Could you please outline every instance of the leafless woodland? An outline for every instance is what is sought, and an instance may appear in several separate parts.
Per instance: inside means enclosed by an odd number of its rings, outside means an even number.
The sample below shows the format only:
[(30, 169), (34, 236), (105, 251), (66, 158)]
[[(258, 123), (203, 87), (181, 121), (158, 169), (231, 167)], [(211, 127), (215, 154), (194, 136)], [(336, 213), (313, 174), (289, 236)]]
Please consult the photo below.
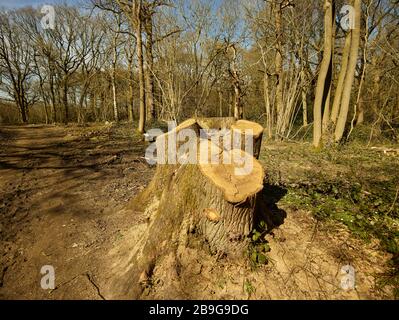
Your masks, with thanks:
[[(0, 298), (63, 298), (259, 299), (392, 299), (399, 298), (399, 0), (91, 0), (59, 2), (43, 12), (41, 5), (0, 8), (0, 235), (4, 253), (1, 258)], [(264, 130), (257, 135), (259, 174), (248, 177), (243, 188), (248, 192), (238, 205), (214, 186), (217, 174), (205, 168), (179, 167), (180, 178), (175, 167), (155, 168), (146, 163), (144, 153), (149, 143), (143, 134), (154, 128), (166, 129), (169, 120), (197, 130), (211, 118), (238, 127), (245, 123), (260, 124)], [(228, 232), (239, 228), (240, 249), (244, 243), (248, 250), (236, 260), (228, 257), (233, 245), (221, 246), (226, 234), (219, 234), (211, 240), (206, 224), (235, 220)], [(199, 214), (197, 226), (205, 238), (179, 238), (185, 221), (192, 219), (202, 202), (217, 206), (220, 210), (205, 208), (209, 222)], [(40, 266), (51, 263), (57, 267), (56, 289), (48, 291), (40, 289)], [(353, 264), (357, 274), (356, 288), (350, 291), (340, 288), (340, 267)], [(141, 256), (135, 256), (132, 244), (145, 242)], [(245, 211), (249, 215), (244, 227), (236, 219)], [(254, 205), (240, 209), (244, 201)], [(263, 190), (255, 188), (260, 180)]]

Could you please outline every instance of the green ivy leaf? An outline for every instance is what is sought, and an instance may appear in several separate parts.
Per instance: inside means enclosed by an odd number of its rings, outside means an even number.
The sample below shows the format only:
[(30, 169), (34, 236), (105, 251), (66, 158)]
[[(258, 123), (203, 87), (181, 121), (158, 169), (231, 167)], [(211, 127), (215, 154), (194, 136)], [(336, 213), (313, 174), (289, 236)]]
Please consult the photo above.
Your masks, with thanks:
[(253, 236), (252, 239), (255, 243), (260, 237), (262, 235), (260, 233), (255, 231)]
[(271, 251), (270, 246), (268, 244), (264, 244), (264, 248), (263, 249), (265, 253), (266, 251), (266, 253)]
[(255, 263), (257, 263), (257, 259), (258, 255), (256, 251), (255, 251), (253, 252), (252, 252), (251, 256), (251, 260)]
[(268, 261), (266, 256), (263, 254), (258, 254), (258, 260), (259, 264), (266, 264), (267, 260)]

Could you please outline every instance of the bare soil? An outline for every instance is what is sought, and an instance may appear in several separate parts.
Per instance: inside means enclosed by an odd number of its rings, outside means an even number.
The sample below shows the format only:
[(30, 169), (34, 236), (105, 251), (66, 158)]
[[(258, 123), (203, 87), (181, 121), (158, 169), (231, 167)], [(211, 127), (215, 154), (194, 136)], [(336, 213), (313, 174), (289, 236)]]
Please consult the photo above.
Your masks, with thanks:
[[(119, 126), (16, 126), (0, 127), (0, 235), (1, 245), (0, 268), (0, 299), (107, 299), (103, 289), (113, 276), (109, 270), (131, 253), (123, 251), (123, 245), (136, 242), (146, 226), (146, 217), (141, 214), (124, 210), (125, 204), (149, 183), (155, 170), (143, 160), (145, 146), (127, 125)], [(385, 263), (392, 257), (382, 251), (376, 242), (366, 243), (354, 237), (344, 226), (330, 222), (318, 222), (305, 210), (293, 210), (277, 203), (279, 212), (284, 214), (283, 224), (266, 237), (271, 248), (268, 265), (253, 268), (250, 264), (238, 263), (209, 255), (207, 251), (188, 248), (180, 262), (183, 266), (184, 273), (174, 275), (166, 274), (168, 261), (164, 261), (155, 271), (142, 298), (180, 299), (392, 299), (391, 290), (377, 290), (375, 283), (377, 275), (384, 271)], [(356, 269), (356, 290), (345, 291), (341, 287), (341, 267), (350, 264)], [(45, 265), (54, 265), (56, 274), (56, 289), (42, 290), (40, 268)], [(179, 277), (179, 287), (172, 291), (174, 278)]]

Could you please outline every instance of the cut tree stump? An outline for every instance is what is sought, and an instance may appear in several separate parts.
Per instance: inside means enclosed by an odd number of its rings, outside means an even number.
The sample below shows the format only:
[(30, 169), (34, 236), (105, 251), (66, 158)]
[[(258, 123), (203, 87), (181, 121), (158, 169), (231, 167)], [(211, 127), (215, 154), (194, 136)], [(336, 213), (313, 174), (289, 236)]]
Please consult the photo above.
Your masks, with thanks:
[[(136, 212), (143, 212), (148, 219), (148, 224), (138, 243), (131, 243), (131, 252), (125, 254), (128, 261), (114, 266), (112, 273), (117, 278), (112, 280), (108, 293), (110, 298), (139, 298), (143, 289), (143, 284), (150, 278), (156, 265), (172, 255), (174, 260), (182, 259), (185, 249), (193, 238), (200, 239), (201, 245), (208, 247), (212, 254), (237, 258), (244, 258), (249, 242), (249, 237), (257, 219), (256, 209), (265, 176), (263, 168), (256, 158), (259, 156), (263, 129), (259, 124), (241, 120), (236, 122), (233, 118), (212, 118), (208, 119), (189, 119), (171, 131), (157, 138), (158, 158), (169, 161), (165, 164), (158, 164), (154, 177), (146, 189), (129, 203), (127, 209)], [(177, 159), (189, 159), (188, 153), (194, 149), (199, 161), (191, 164), (171, 163), (175, 156), (165, 151), (162, 156), (159, 148), (183, 133), (183, 129), (191, 129), (197, 139), (190, 140), (177, 143), (177, 150), (184, 145), (187, 152), (177, 152)], [(213, 142), (223, 140), (228, 132), (240, 135), (244, 138), (253, 140), (255, 157), (245, 152), (244, 143), (237, 144), (241, 148), (234, 148), (234, 144), (229, 142), (224, 147)], [(210, 129), (224, 130), (222, 134), (215, 139), (215, 133), (205, 134), (200, 129)], [(243, 175), (241, 170), (249, 163), (251, 169)], [(219, 162), (211, 163), (213, 157), (219, 157)], [(252, 133), (245, 135), (245, 129), (252, 129)], [(199, 152), (207, 149), (206, 157)], [(177, 273), (171, 269), (171, 274)], [(231, 164), (225, 159), (230, 159)], [(225, 160), (222, 164), (221, 159)]]

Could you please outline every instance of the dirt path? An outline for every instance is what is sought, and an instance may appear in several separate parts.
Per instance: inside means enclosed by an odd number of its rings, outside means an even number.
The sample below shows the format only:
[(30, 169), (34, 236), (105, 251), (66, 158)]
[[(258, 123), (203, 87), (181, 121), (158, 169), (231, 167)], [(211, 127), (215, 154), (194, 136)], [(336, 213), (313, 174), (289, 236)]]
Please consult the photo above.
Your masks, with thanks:
[[(122, 241), (134, 241), (145, 226), (144, 217), (123, 211), (124, 204), (142, 189), (151, 179), (153, 171), (143, 160), (143, 144), (126, 133), (128, 128), (98, 127), (0, 127), (0, 235), (2, 251), (0, 261), (0, 299), (103, 299), (102, 285), (112, 276), (108, 272), (114, 256), (109, 254)], [(284, 224), (267, 237), (271, 248), (269, 265), (253, 270), (248, 266), (238, 265), (228, 261), (219, 261), (203, 252), (188, 252), (184, 263), (191, 272), (179, 275), (184, 286), (175, 292), (168, 291), (171, 287), (162, 269), (154, 270), (153, 282), (142, 298), (244, 299), (332, 299), (377, 299), (390, 297), (389, 293), (377, 292), (374, 288), (374, 274), (383, 271), (384, 262), (390, 257), (378, 251), (373, 243), (366, 245), (352, 238), (346, 230), (336, 225), (320, 225), (304, 211), (291, 211), (287, 210)], [(342, 275), (339, 268), (350, 263), (356, 270), (356, 290), (346, 292), (340, 286)], [(40, 288), (40, 268), (45, 265), (54, 265), (56, 274), (56, 288), (49, 291)], [(119, 251), (120, 257), (127, 254)]]
[[(151, 169), (140, 159), (142, 144), (126, 137), (118, 136), (118, 132), (110, 128), (42, 127), (14, 127), (1, 129), (0, 164), (0, 198), (2, 254), (1, 259), (1, 297), (30, 299), (45, 298), (55, 299), (64, 298), (85, 298), (94, 299), (101, 298), (95, 284), (99, 266), (95, 265), (96, 257), (103, 255), (107, 241), (118, 235), (121, 229), (132, 223), (132, 219), (117, 213), (124, 203), (144, 186), (151, 174)], [(51, 265), (55, 267), (57, 288), (51, 292), (42, 290), (40, 286), (40, 270), (43, 265)]]

